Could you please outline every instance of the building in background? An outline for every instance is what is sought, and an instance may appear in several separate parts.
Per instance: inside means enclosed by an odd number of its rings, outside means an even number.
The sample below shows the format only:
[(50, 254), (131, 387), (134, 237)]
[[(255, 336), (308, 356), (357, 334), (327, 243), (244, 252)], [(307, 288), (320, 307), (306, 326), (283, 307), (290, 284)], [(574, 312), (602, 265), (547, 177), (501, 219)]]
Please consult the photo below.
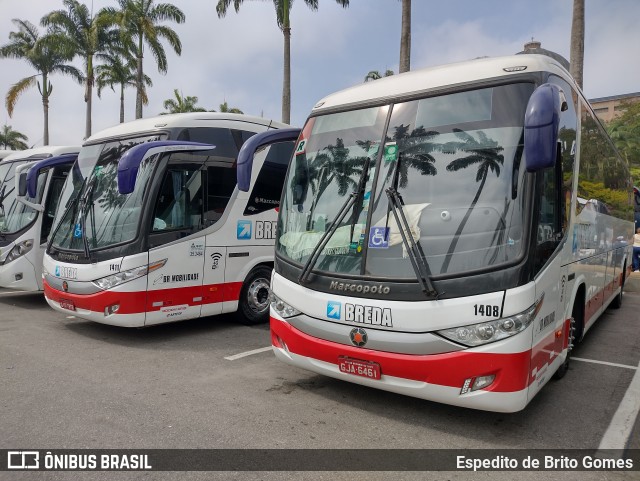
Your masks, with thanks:
[(622, 114), (629, 103), (640, 102), (640, 92), (636, 92), (634, 93), (624, 94), (592, 99), (588, 99), (599, 119), (603, 122), (609, 122)]

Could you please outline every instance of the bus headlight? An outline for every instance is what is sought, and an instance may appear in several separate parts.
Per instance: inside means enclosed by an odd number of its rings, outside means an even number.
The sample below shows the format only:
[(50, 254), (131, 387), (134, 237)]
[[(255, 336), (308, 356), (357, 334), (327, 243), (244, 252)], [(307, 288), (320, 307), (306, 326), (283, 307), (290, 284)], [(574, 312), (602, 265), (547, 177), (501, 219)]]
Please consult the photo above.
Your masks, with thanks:
[(476, 324), (462, 326), (436, 331), (438, 334), (450, 340), (468, 347), (473, 347), (483, 345), (513, 336), (523, 331), (529, 326), (536, 316), (542, 306), (543, 297), (529, 308), (521, 313), (508, 317)]
[(102, 278), (93, 281), (94, 285), (103, 290), (111, 289), (119, 285), (146, 275), (164, 266), (168, 259), (164, 259), (153, 263), (124, 271)]
[(274, 294), (271, 291), (270, 297), (271, 307), (283, 318), (287, 318), (295, 316), (300, 314), (301, 312), (286, 303)]
[(7, 264), (29, 252), (32, 248), (34, 243), (32, 238), (24, 241), (17, 243), (11, 250), (5, 259), (2, 265)]

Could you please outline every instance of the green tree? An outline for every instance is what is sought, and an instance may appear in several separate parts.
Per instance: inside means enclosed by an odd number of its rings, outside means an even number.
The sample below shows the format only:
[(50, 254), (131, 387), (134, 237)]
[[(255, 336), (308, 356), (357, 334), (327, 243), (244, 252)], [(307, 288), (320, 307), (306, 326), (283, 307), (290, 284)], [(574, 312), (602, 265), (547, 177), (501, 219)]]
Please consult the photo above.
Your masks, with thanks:
[(149, 48), (154, 58), (160, 73), (165, 74), (168, 66), (165, 50), (161, 42), (164, 38), (177, 55), (181, 55), (182, 45), (179, 37), (173, 29), (160, 22), (171, 21), (180, 24), (185, 22), (185, 14), (175, 5), (166, 3), (154, 4), (154, 0), (118, 0), (120, 10), (107, 8), (112, 18), (120, 25), (122, 42), (130, 42), (136, 57), (137, 63), (136, 90), (136, 118), (142, 118), (144, 83), (143, 61), (145, 45)]
[(394, 71), (389, 69), (385, 70), (384, 75), (381, 75), (379, 71), (375, 70), (370, 71), (364, 78), (364, 82), (366, 82), (380, 79), (384, 77), (388, 77), (394, 75)]
[[(291, 82), (290, 61), (291, 57), (290, 48), (291, 35), (290, 14), (293, 0), (272, 0), (276, 11), (277, 19), (277, 23), (283, 34), (284, 38), (284, 65), (283, 80), (282, 103), (282, 122), (290, 124), (291, 96)], [(218, 0), (216, 10), (219, 18), (223, 18), (226, 14), (229, 7), (232, 3), (237, 13), (244, 0)], [(318, 9), (318, 0), (304, 0), (305, 4), (314, 11)], [(349, 0), (334, 0), (340, 5), (346, 8), (349, 4)]]
[(178, 89), (174, 89), (174, 98), (165, 100), (163, 104), (164, 108), (169, 111), (161, 113), (161, 115), (166, 114), (174, 113), (197, 112), (204, 112), (207, 110), (196, 106), (199, 97), (191, 96), (183, 96), (181, 92), (178, 91)]
[[(8, 58), (23, 59), (38, 72), (38, 74), (23, 78), (11, 87), (6, 95), (5, 101), (7, 110), (11, 118), (17, 100), (27, 89), (36, 85), (42, 98), (44, 121), (43, 144), (49, 146), (49, 99), (52, 93), (52, 85), (49, 79), (52, 74), (59, 73), (70, 76), (80, 83), (84, 80), (81, 72), (76, 68), (66, 63), (72, 59), (68, 52), (60, 50), (58, 45), (47, 35), (41, 36), (36, 26), (27, 21), (12, 19), (13, 23), (18, 27), (18, 31), (13, 31), (9, 33), (10, 42), (0, 48), (0, 58)], [(37, 80), (39, 76), (41, 81)]]
[(0, 146), (4, 149), (19, 150), (23, 150), (28, 149), (28, 143), (27, 145), (28, 137), (24, 134), (15, 130), (9, 125), (5, 124), (0, 131)]
[(411, 31), (411, 0), (402, 0), (402, 12), (401, 35), (400, 56), (399, 69), (399, 73), (409, 72), (410, 68)]
[(627, 103), (624, 107), (623, 113), (618, 117), (609, 122), (606, 126), (607, 131), (621, 154), (628, 162), (631, 168), (640, 168), (640, 101), (633, 103)]
[[(128, 87), (136, 87), (137, 69), (137, 63), (135, 57), (124, 49), (120, 49), (109, 53), (97, 54), (96, 57), (104, 63), (96, 67), (96, 84), (99, 98), (103, 89), (108, 86), (115, 92), (115, 86), (119, 86), (120, 100), (120, 123), (124, 123), (124, 90)], [(146, 92), (146, 86), (152, 86), (152, 81), (147, 75), (143, 75), (143, 84), (142, 101), (144, 105), (148, 105), (148, 98)]]
[(85, 133), (85, 139), (91, 135), (92, 127), (92, 102), (93, 88), (95, 80), (94, 62), (94, 55), (101, 53), (112, 47), (117, 38), (113, 35), (114, 31), (110, 30), (111, 22), (104, 9), (100, 10), (95, 16), (89, 11), (88, 7), (77, 0), (62, 0), (66, 10), (56, 10), (44, 16), (41, 21), (42, 26), (50, 27), (53, 41), (64, 48), (69, 49), (73, 56), (82, 58), (84, 65), (84, 79), (85, 87), (84, 100), (86, 104)]
[(226, 101), (226, 99), (224, 102), (220, 104), (219, 108), (220, 108), (219, 112), (224, 113), (230, 113), (243, 114), (243, 111), (237, 108), (233, 107), (229, 107)]

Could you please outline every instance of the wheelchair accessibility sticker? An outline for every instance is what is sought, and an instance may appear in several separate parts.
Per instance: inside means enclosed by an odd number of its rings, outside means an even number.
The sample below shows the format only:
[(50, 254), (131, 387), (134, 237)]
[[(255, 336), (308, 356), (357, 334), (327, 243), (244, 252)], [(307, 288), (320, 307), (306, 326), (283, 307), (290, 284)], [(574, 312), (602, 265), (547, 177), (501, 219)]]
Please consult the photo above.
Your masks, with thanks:
[(389, 227), (371, 227), (369, 236), (368, 248), (389, 248)]

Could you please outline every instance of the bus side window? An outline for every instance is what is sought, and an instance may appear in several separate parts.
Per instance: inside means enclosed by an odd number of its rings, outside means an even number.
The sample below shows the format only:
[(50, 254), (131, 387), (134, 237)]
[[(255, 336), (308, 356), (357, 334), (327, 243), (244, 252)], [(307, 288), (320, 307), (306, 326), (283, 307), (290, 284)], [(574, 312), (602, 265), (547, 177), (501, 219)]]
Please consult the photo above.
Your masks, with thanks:
[(225, 210), (237, 183), (237, 176), (235, 163), (225, 162), (220, 162), (215, 165), (211, 165), (207, 166), (207, 204), (205, 216), (207, 225), (212, 225), (220, 219)]
[(197, 165), (174, 165), (169, 166), (165, 175), (156, 203), (152, 231), (156, 232), (165, 231), (186, 231), (187, 235), (202, 227), (203, 204), (202, 199), (202, 173)]

